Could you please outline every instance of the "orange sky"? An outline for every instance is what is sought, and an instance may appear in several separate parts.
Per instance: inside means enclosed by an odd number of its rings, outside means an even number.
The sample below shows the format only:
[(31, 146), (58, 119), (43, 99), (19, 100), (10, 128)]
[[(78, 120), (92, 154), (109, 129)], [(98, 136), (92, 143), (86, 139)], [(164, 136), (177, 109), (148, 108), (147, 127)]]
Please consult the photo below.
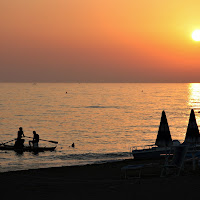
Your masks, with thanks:
[(200, 29), (200, 1), (194, 0), (170, 0), (166, 1), (154, 0), (142, 0), (138, 1), (128, 0), (55, 0), (0, 0), (0, 81), (16, 82), (73, 82), (77, 81), (82, 82), (165, 82), (200, 82), (200, 42), (193, 41), (191, 37), (192, 31), (196, 29)]

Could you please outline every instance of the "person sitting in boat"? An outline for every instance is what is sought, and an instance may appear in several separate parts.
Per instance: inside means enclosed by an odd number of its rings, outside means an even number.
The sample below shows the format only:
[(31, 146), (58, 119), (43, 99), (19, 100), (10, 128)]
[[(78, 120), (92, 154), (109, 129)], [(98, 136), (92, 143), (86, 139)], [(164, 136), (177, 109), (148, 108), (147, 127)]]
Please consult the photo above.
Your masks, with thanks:
[(18, 133), (16, 141), (14, 147), (17, 148), (23, 148), (24, 146), (24, 142), (25, 140), (21, 138), (26, 136), (24, 135), (22, 127), (20, 127)]
[(33, 139), (34, 140), (30, 141), (29, 142), (30, 147), (32, 142), (32, 144), (33, 148), (37, 148), (38, 147), (39, 139), (39, 134), (36, 133), (36, 131), (33, 131)]

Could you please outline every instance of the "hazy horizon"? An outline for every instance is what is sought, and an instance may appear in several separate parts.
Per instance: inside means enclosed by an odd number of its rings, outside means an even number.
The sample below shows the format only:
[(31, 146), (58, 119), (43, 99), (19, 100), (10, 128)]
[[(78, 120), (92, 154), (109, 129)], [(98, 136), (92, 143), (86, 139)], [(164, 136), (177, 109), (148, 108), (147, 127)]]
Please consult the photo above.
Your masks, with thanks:
[(19, 82), (21, 81), (17, 82), (7, 81), (1, 82), (0, 80), (0, 83), (9, 83), (7, 84), (12, 83), (10, 84), (15, 83), (22, 83), (27, 84), (25, 83), (30, 84), (30, 83), (34, 84), (47, 83), (70, 83), (74, 84), (72, 83), (77, 84), (88, 84), (86, 83), (91, 84), (89, 83), (94, 84), (92, 83), (96, 84), (94, 83), (99, 84), (97, 83), (102, 84), (100, 83), (104, 84), (102, 83), (113, 84), (111, 83), (116, 84), (131, 84), (131, 83), (135, 84), (133, 83), (138, 84), (136, 83), (141, 84), (160, 84), (158, 83), (163, 84), (188, 84), (195, 83), (193, 84), (198, 83), (196, 84), (200, 83), (200, 82), (102, 82), (104, 81), (100, 82), (101, 81), (97, 82), (90, 82), (86, 81), (78, 82), (30, 82), (32, 81), (26, 82)]

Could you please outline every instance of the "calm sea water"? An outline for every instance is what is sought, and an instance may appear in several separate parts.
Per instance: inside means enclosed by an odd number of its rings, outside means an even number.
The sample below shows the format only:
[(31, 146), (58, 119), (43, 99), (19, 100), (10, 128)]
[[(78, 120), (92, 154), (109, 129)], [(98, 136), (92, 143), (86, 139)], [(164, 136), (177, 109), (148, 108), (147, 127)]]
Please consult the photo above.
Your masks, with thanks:
[[(39, 83), (35, 84), (27, 83), (0, 83), (0, 142), (5, 142), (16, 138), (19, 127), (23, 127), (24, 135), (31, 137), (33, 129), (39, 134), (41, 139), (58, 141), (57, 149), (53, 152), (43, 152), (36, 155), (27, 151), (21, 155), (11, 151), (0, 151), (0, 172), (15, 170), (47, 167), (77, 165), (131, 158), (130, 149), (133, 146), (140, 146), (154, 143), (156, 138), (162, 110), (165, 110), (171, 133), (173, 139), (184, 140), (191, 108), (195, 110), (197, 122), (199, 125), (200, 117), (200, 85), (196, 83), (188, 84), (133, 84), (117, 83), (113, 84), (59, 83)], [(53, 143), (44, 142), (40, 141), (40, 146), (53, 146)], [(74, 142), (75, 148), (69, 146)], [(26, 138), (25, 145), (30, 140)]]

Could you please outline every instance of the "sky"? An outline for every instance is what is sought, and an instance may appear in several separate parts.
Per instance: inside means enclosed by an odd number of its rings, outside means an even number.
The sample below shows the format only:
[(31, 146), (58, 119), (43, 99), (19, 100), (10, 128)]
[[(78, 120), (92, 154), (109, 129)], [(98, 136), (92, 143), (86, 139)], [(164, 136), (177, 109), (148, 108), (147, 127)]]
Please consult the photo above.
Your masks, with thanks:
[(168, 0), (166, 1), (156, 0), (81, 0), (2, 0), (0, 2), (0, 82), (200, 82), (200, 42), (194, 41), (191, 36), (193, 31), (200, 28), (200, 0)]

